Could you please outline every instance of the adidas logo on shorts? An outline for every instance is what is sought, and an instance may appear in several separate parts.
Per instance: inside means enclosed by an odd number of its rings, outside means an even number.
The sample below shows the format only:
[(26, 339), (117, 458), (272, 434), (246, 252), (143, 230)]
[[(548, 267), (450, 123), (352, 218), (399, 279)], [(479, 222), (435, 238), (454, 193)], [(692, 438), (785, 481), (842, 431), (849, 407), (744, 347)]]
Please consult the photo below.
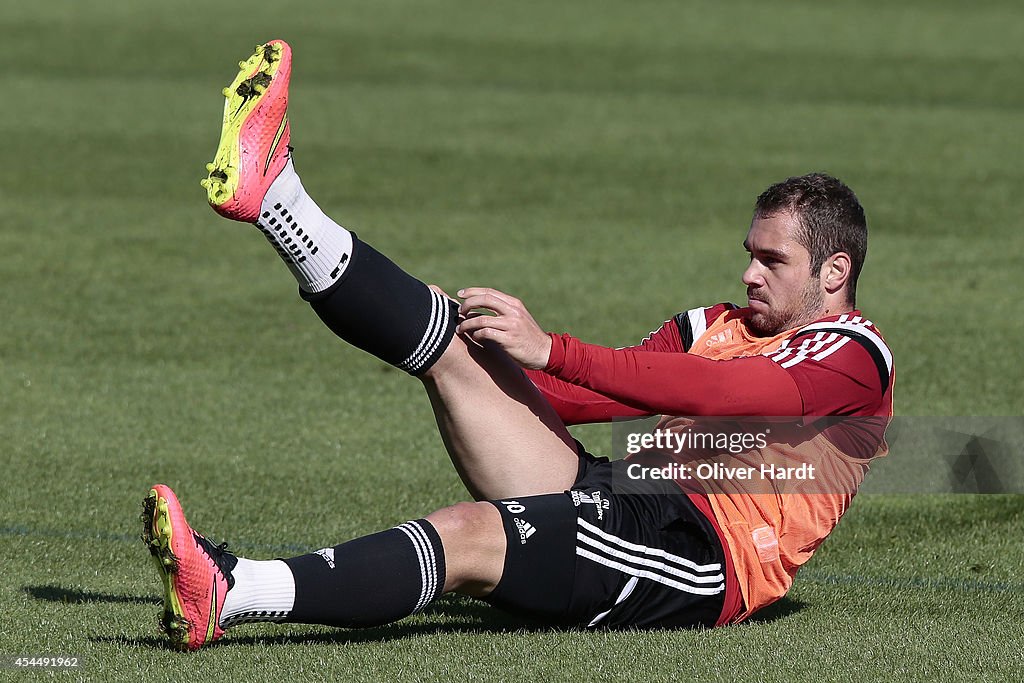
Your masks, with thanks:
[(604, 516), (604, 512), (610, 508), (610, 501), (602, 496), (601, 491), (595, 490), (592, 495), (576, 490), (571, 490), (570, 493), (574, 504), (577, 508), (584, 504), (591, 504), (595, 506), (598, 521), (603, 520)]
[(517, 517), (512, 519), (517, 526), (519, 533), (521, 544), (525, 545), (527, 541), (537, 530), (533, 525), (526, 521)]

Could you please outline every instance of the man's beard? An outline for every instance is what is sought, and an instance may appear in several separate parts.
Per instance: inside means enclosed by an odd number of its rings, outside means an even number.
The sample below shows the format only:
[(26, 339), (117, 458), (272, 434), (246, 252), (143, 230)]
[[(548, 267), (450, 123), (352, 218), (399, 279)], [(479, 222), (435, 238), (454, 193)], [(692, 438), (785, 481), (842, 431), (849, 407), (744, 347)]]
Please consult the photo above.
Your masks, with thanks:
[(823, 295), (817, 281), (810, 278), (795, 304), (784, 311), (772, 310), (766, 313), (752, 313), (748, 319), (748, 327), (758, 336), (773, 336), (802, 324), (807, 324), (818, 318), (818, 314), (823, 304)]

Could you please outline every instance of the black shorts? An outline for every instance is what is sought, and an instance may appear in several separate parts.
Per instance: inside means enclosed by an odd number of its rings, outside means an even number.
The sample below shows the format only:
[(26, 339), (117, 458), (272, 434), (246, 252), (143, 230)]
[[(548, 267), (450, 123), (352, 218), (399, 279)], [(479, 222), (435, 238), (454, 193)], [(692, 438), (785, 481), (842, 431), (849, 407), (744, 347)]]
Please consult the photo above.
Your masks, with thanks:
[(580, 468), (574, 487), (562, 493), (491, 501), (502, 515), (507, 540), (504, 576), (487, 600), (500, 608), (558, 625), (608, 628), (714, 626), (722, 611), (725, 594), (725, 555), (713, 526), (691, 500), (671, 481), (646, 481), (625, 487), (624, 461), (610, 461), (590, 455), (580, 446)]

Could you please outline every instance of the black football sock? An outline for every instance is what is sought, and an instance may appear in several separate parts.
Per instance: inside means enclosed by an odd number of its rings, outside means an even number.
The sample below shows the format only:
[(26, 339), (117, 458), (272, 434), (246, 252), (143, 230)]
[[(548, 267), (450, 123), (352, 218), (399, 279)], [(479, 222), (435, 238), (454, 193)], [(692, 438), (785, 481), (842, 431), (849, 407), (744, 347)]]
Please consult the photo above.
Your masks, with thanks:
[(454, 335), (458, 320), (458, 307), (455, 302), (429, 289), (425, 284), (406, 273), (390, 260), (353, 234), (352, 255), (343, 274), (328, 290), (314, 294), (300, 290), (300, 294), (307, 300), (326, 325), (342, 339), (413, 375), (423, 374), (441, 357)]
[(285, 560), (295, 579), (294, 606), (284, 621), (355, 628), (378, 626), (395, 621), (421, 610), (443, 592), (445, 577), (445, 562), (441, 540), (433, 526), (425, 518), (406, 523), (389, 530), (353, 540), (333, 548), (325, 548), (311, 554)]

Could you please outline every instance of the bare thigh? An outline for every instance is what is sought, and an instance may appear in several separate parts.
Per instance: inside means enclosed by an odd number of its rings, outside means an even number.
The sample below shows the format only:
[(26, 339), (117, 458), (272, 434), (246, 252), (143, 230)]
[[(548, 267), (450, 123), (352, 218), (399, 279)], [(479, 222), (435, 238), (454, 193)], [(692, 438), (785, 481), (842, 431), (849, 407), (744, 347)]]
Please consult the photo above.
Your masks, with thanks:
[(480, 347), (456, 335), (440, 360), (422, 377), (445, 446), (462, 480), (476, 500), (485, 500), (559, 492), (569, 488), (574, 483), (578, 467), (575, 443), (557, 414), (519, 367), (501, 350)]

